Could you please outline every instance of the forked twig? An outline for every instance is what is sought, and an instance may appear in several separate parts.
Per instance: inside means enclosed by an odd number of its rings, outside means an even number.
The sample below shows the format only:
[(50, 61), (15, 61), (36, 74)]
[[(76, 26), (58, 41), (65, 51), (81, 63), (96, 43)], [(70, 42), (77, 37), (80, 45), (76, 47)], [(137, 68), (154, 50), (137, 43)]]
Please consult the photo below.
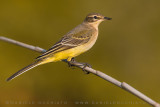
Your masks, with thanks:
[[(94, 68), (86, 67), (84, 69), (84, 65), (81, 64), (83, 63), (75, 62), (71, 62), (63, 61), (69, 63), (79, 68), (83, 69), (88, 72), (96, 75), (104, 79), (105, 80), (106, 80), (115, 85), (127, 91), (128, 92), (129, 92), (143, 100), (148, 103), (154, 107), (160, 107), (160, 104), (148, 97), (128, 84), (124, 82), (121, 82), (115, 79), (110, 76), (105, 74), (105, 73), (92, 69)], [(46, 50), (39, 47), (34, 46), (23, 43), (15, 40), (11, 39), (1, 36), (0, 35), (0, 40), (13, 44), (23, 47), (27, 48), (28, 49), (33, 50), (37, 52), (42, 53), (46, 52)]]

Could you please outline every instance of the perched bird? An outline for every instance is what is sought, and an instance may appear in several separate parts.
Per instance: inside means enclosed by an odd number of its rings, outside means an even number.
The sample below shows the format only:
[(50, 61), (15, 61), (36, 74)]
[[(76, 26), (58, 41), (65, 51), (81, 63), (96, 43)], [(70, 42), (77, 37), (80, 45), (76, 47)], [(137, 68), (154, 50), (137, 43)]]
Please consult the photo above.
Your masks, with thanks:
[(48, 50), (44, 53), (38, 57), (37, 56), (36, 61), (20, 70), (7, 79), (7, 81), (11, 80), (25, 72), (39, 65), (45, 64), (46, 63), (60, 61), (66, 59), (67, 61), (71, 61), (71, 59), (85, 52), (91, 48), (95, 43), (97, 39), (98, 35), (98, 27), (101, 22), (107, 20), (111, 20), (111, 18), (107, 17), (104, 16), (98, 13), (92, 13), (88, 14), (83, 22), (65, 35), (56, 43)]

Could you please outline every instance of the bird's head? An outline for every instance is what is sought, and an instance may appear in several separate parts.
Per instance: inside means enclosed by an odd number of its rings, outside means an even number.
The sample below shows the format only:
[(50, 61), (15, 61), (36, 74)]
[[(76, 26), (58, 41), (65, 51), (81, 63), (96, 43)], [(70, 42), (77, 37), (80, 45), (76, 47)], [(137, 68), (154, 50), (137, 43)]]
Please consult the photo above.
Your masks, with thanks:
[(91, 13), (87, 15), (84, 21), (84, 23), (86, 23), (92, 25), (96, 27), (98, 27), (99, 24), (103, 21), (107, 20), (111, 20), (113, 18), (106, 17), (98, 13)]

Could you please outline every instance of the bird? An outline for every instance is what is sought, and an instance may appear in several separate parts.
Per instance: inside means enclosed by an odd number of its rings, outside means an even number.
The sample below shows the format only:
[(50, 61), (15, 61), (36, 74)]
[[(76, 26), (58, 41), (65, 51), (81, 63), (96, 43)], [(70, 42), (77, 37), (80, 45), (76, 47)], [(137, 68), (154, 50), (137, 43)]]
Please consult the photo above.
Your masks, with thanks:
[(83, 22), (79, 25), (70, 31), (66, 34), (57, 42), (49, 49), (44, 53), (36, 58), (36, 60), (31, 64), (21, 69), (17, 72), (10, 76), (6, 81), (9, 81), (13, 79), (27, 71), (37, 66), (51, 62), (55, 62), (65, 60), (70, 61), (75, 57), (89, 50), (95, 43), (97, 39), (98, 35), (98, 27), (100, 23), (106, 20), (110, 20), (113, 18), (103, 16), (102, 14), (98, 13), (89, 13), (85, 18)]

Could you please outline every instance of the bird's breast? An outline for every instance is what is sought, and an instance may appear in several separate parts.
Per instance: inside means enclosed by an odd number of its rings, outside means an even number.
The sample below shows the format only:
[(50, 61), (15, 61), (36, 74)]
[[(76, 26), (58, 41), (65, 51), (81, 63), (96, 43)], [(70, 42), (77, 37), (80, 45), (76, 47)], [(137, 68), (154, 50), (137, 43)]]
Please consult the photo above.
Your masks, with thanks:
[(87, 43), (83, 45), (86, 47), (86, 51), (90, 49), (91, 47), (92, 49), (92, 47), (95, 43), (98, 37), (98, 32), (95, 32)]

